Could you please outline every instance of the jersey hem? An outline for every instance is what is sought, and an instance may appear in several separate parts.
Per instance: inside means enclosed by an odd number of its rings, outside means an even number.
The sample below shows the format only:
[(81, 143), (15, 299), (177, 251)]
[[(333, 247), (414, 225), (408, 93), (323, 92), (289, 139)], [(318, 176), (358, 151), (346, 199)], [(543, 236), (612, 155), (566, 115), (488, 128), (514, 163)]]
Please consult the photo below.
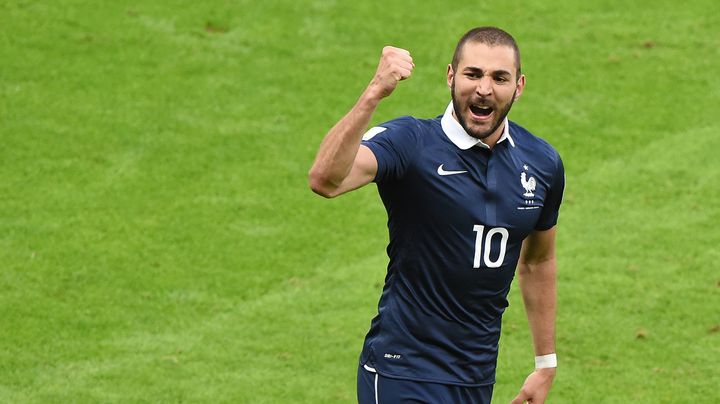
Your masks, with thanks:
[(493, 385), (497, 382), (494, 378), (490, 381), (479, 383), (468, 383), (452, 381), (440, 380), (398, 375), (395, 375), (381, 370), (368, 361), (364, 363), (360, 363), (360, 366), (368, 365), (374, 369), (376, 373), (384, 377), (389, 378), (400, 380), (414, 381), (418, 382), (460, 386), (465, 387), (479, 387)]

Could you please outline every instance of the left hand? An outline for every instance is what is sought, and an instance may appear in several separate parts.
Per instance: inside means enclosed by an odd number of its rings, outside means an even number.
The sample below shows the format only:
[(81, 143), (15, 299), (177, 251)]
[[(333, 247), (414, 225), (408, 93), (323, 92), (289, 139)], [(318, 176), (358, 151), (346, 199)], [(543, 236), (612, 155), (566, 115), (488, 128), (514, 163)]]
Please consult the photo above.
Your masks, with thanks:
[(526, 379), (519, 393), (511, 402), (511, 404), (522, 404), (526, 402), (533, 404), (541, 404), (545, 402), (545, 399), (550, 389), (556, 373), (556, 368), (545, 368), (541, 369), (537, 369), (530, 374)]

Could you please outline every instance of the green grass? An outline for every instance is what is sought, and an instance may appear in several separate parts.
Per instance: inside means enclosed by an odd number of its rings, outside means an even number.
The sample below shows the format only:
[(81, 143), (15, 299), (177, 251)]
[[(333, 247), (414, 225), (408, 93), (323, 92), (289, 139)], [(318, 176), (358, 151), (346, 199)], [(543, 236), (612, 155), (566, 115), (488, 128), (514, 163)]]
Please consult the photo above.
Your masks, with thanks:
[[(323, 134), (347, 111), (372, 75), (382, 46), (392, 44), (412, 50), (417, 68), (413, 76), (379, 107), (374, 123), (407, 114), (428, 118), (442, 113), (449, 97), (443, 74), (456, 39), (471, 26), (490, 24), (507, 28), (520, 42), (528, 87), (510, 117), (553, 143), (564, 157), (568, 186), (560, 220), (558, 345), (560, 368), (549, 402), (689, 403), (718, 401), (720, 342), (720, 231), (720, 172), (717, 109), (720, 104), (720, 7), (715, 0), (679, 2), (562, 1), (543, 4), (474, 4), (313, 1), (173, 1), (93, 3), (86, 1), (35, 2), (11, 0), (0, 3), (0, 403), (107, 402), (214, 402), (281, 403), (354, 402), (357, 356), (376, 306), (384, 274), (385, 214), (373, 186), (328, 202), (310, 193), (305, 176)], [(517, 289), (505, 318), (495, 402), (509, 402), (532, 367), (532, 347)]]

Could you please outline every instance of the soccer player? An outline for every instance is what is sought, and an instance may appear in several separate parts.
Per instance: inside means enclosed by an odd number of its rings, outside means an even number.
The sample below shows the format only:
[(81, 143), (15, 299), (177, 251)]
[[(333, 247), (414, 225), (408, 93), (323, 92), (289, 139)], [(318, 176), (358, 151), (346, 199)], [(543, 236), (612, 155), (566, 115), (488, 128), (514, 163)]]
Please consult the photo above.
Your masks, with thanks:
[(310, 188), (328, 199), (375, 181), (388, 215), (389, 241), (389, 263), (377, 313), (365, 338), (358, 370), (358, 399), (360, 403), (490, 403), (494, 382), (502, 315), (508, 304), (506, 297), (516, 270), (533, 339), (536, 365), (512, 403), (543, 403), (556, 373), (555, 338), (556, 288), (556, 226), (564, 185), (564, 168), (556, 149), (507, 118), (509, 110), (522, 93), (527, 79), (521, 74), (520, 55), (514, 38), (504, 31), (490, 26), (472, 29), (459, 40), (446, 74), (452, 100), (443, 115), (431, 120), (404, 116), (365, 131), (379, 102), (393, 92), (399, 82), (410, 77), (415, 66), (408, 50), (385, 46), (375, 75), (352, 109), (331, 129), (322, 142), (309, 175)]

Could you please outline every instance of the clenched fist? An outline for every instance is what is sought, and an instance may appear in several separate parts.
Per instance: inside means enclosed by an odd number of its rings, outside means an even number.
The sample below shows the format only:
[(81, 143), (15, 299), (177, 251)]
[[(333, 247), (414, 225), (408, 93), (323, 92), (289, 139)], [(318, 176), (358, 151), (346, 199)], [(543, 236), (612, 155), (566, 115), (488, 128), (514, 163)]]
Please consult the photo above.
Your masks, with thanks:
[(376, 72), (369, 86), (373, 91), (377, 97), (382, 98), (389, 96), (395, 89), (399, 81), (410, 77), (415, 66), (409, 51), (403, 49), (390, 46), (383, 47), (381, 58)]

